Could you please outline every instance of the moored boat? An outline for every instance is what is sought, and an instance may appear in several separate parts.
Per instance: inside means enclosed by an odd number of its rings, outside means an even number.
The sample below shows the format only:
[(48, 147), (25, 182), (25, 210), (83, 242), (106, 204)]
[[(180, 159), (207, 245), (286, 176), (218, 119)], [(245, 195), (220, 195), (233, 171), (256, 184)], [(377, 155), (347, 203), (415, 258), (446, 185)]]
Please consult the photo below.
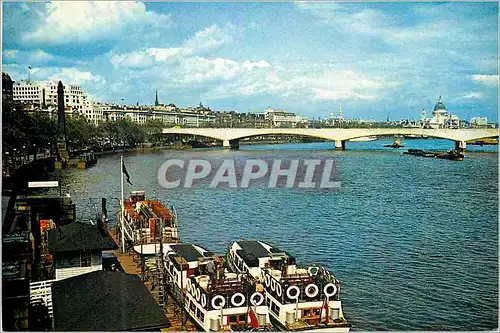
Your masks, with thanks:
[(272, 328), (268, 311), (263, 294), (257, 291), (255, 281), (247, 274), (237, 274), (224, 271), (222, 258), (195, 244), (178, 243), (180, 244), (164, 244), (164, 263), (171, 294), (179, 304), (183, 304), (184, 309), (198, 326), (205, 331), (237, 331), (254, 330), (264, 331)]
[(399, 148), (404, 147), (403, 143), (402, 145), (400, 139), (395, 139), (392, 144), (385, 144), (384, 147), (395, 148)]
[(231, 244), (227, 254), (227, 260), (231, 270), (237, 273), (247, 273), (264, 284), (266, 301), (273, 324), (283, 330), (303, 331), (320, 330), (338, 332), (349, 331), (351, 326), (344, 316), (340, 299), (340, 282), (327, 270), (323, 267), (316, 266), (310, 267), (298, 267), (293, 256), (261, 241), (238, 241)]
[[(126, 243), (132, 246), (142, 244), (161, 243), (175, 243), (180, 241), (179, 238), (177, 218), (177, 214), (173, 206), (165, 206), (159, 199), (146, 199), (145, 191), (132, 191), (129, 199), (124, 200), (124, 236)], [(118, 226), (121, 230), (121, 215), (119, 212), (118, 217)]]
[(460, 152), (454, 149), (452, 149), (445, 153), (440, 153), (436, 155), (436, 158), (454, 160), (461, 161), (463, 160), (465, 156)]

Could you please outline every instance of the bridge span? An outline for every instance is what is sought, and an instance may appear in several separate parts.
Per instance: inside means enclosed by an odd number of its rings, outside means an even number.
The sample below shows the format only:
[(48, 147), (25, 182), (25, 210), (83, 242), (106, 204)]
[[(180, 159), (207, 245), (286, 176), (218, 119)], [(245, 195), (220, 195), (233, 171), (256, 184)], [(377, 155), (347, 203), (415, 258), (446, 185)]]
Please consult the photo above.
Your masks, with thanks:
[(498, 137), (499, 133), (499, 128), (471, 129), (435, 129), (413, 128), (329, 128), (315, 129), (293, 128), (288, 129), (284, 128), (264, 128), (260, 129), (256, 128), (165, 128), (161, 131), (165, 134), (181, 134), (203, 136), (223, 141), (223, 147), (228, 148), (238, 145), (240, 139), (250, 137), (270, 135), (292, 135), (314, 137), (334, 141), (337, 149), (345, 149), (345, 141), (361, 137), (372, 136), (405, 135), (415, 135), (446, 139), (454, 141), (457, 149), (464, 150), (466, 147), (466, 141)]

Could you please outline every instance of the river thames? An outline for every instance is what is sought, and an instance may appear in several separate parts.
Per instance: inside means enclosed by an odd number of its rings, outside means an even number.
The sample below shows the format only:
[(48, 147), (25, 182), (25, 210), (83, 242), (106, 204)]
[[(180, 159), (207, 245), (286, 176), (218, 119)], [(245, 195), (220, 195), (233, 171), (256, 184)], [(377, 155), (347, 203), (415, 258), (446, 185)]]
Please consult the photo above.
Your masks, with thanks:
[[(465, 160), (460, 162), (402, 155), (403, 150), (392, 150), (381, 147), (390, 140), (348, 143), (345, 151), (335, 151), (331, 142), (320, 143), (241, 146), (238, 151), (216, 149), (179, 151), (165, 150), (142, 154), (134, 153), (123, 156), (134, 187), (127, 184), (126, 191), (142, 189), (175, 206), (179, 215), (181, 240), (195, 243), (224, 254), (229, 243), (241, 237), (267, 241), (295, 255), (299, 264), (321, 263), (330, 269), (342, 283), (341, 298), (345, 314), (356, 330), (492, 330), (498, 327), (498, 159), (497, 146), (468, 146)], [(341, 182), (340, 189), (304, 190), (284, 188), (251, 187), (247, 189), (210, 188), (206, 187), (164, 189), (158, 186), (157, 171), (162, 163), (171, 158), (218, 160), (229, 158), (239, 161), (250, 159), (332, 159), (336, 162), (334, 171)], [(100, 207), (100, 197), (106, 197), (113, 222), (120, 193), (120, 155), (102, 157), (96, 166), (86, 170), (70, 169), (54, 173), (53, 180), (60, 174), (63, 190), (70, 193), (77, 206), (77, 217), (84, 221), (95, 216), (95, 206)], [(406, 140), (406, 148), (445, 150), (453, 148), (453, 142), (444, 140)]]

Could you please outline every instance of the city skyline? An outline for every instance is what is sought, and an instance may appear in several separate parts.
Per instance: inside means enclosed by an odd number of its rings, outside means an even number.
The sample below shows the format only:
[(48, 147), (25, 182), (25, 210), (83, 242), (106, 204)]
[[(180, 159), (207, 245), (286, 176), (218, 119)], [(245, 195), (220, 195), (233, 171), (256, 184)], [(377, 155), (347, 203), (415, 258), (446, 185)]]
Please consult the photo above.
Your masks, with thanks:
[[(269, 106), (282, 109), (312, 118), (327, 117), (330, 112), (337, 112), (340, 103), (350, 117), (377, 119), (418, 119), (422, 108), (430, 112), (441, 94), (450, 111), (467, 120), (475, 116), (486, 116), (493, 121), (498, 121), (498, 3), (200, 3), (80, 2), (74, 3), (55, 2), (51, 3), (4, 3), (3, 71), (8, 73), (17, 81), (28, 78), (28, 66), (32, 67), (30, 75), (32, 80), (58, 80), (81, 85), (93, 99), (105, 102), (152, 105), (158, 88), (160, 103), (188, 106), (201, 102), (212, 109), (260, 112)], [(33, 24), (19, 25), (29, 19)]]

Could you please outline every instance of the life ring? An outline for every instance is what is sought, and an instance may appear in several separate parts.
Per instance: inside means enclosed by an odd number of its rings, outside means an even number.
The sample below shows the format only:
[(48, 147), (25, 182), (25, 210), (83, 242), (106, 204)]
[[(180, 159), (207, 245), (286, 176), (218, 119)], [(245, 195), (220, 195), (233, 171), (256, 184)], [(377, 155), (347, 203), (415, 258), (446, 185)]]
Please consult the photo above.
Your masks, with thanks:
[(191, 289), (191, 285), (192, 283), (190, 278), (188, 278), (186, 282), (186, 288), (189, 293)]
[(201, 293), (199, 288), (196, 288), (195, 294), (195, 298), (197, 302), (200, 302), (200, 299)]
[(191, 294), (194, 298), (196, 291), (196, 286), (193, 282), (193, 284), (191, 284)]
[[(300, 294), (300, 289), (296, 286), (289, 286), (286, 292), (286, 296), (291, 299), (298, 299), (298, 298)], [(295, 290), (295, 295), (292, 296), (291, 293), (292, 290)]]
[(200, 301), (203, 308), (207, 307), (206, 306), (207, 299), (205, 294), (203, 294), (201, 295), (201, 299)]
[(276, 289), (276, 284), (277, 282), (273, 279), (271, 279), (271, 284), (270, 282), (271, 286), (271, 290), (274, 292)]
[(306, 296), (312, 298), (316, 297), (318, 295), (319, 289), (317, 285), (313, 284), (310, 284), (306, 286), (305, 291)]
[(280, 283), (278, 281), (276, 284), (276, 293), (278, 297), (281, 297), (282, 295), (282, 287)]
[[(257, 306), (261, 305), (264, 301), (264, 297), (263, 294), (259, 292), (256, 292), (252, 294), (250, 298), (250, 301), (252, 305)], [(257, 296), (259, 299), (257, 302), (255, 299)]]
[[(241, 293), (238, 292), (233, 295), (232, 294), (231, 301), (232, 305), (235, 305), (233, 306), (238, 307), (244, 304), (245, 302), (245, 296)], [(240, 302), (236, 302), (235, 299), (238, 296), (242, 297)]]
[[(211, 304), (213, 308), (217, 310), (222, 309), (225, 305), (226, 301), (224, 297), (220, 295), (216, 295), (216, 296), (212, 298)], [(222, 300), (221, 301), (219, 304), (217, 306), (215, 301), (218, 299)]]
[(265, 277), (265, 283), (266, 287), (270, 287), (271, 282), (271, 278), (270, 276), (266, 274)]
[[(330, 283), (324, 286), (323, 292), (326, 297), (330, 297), (336, 294), (337, 292), (337, 286), (332, 283)], [(328, 292), (328, 288), (329, 288), (332, 287), (333, 289), (333, 291), (332, 292)]]
[(318, 274), (319, 270), (319, 268), (317, 267), (310, 267), (309, 266), (308, 271), (310, 275), (310, 276), (314, 276)]

